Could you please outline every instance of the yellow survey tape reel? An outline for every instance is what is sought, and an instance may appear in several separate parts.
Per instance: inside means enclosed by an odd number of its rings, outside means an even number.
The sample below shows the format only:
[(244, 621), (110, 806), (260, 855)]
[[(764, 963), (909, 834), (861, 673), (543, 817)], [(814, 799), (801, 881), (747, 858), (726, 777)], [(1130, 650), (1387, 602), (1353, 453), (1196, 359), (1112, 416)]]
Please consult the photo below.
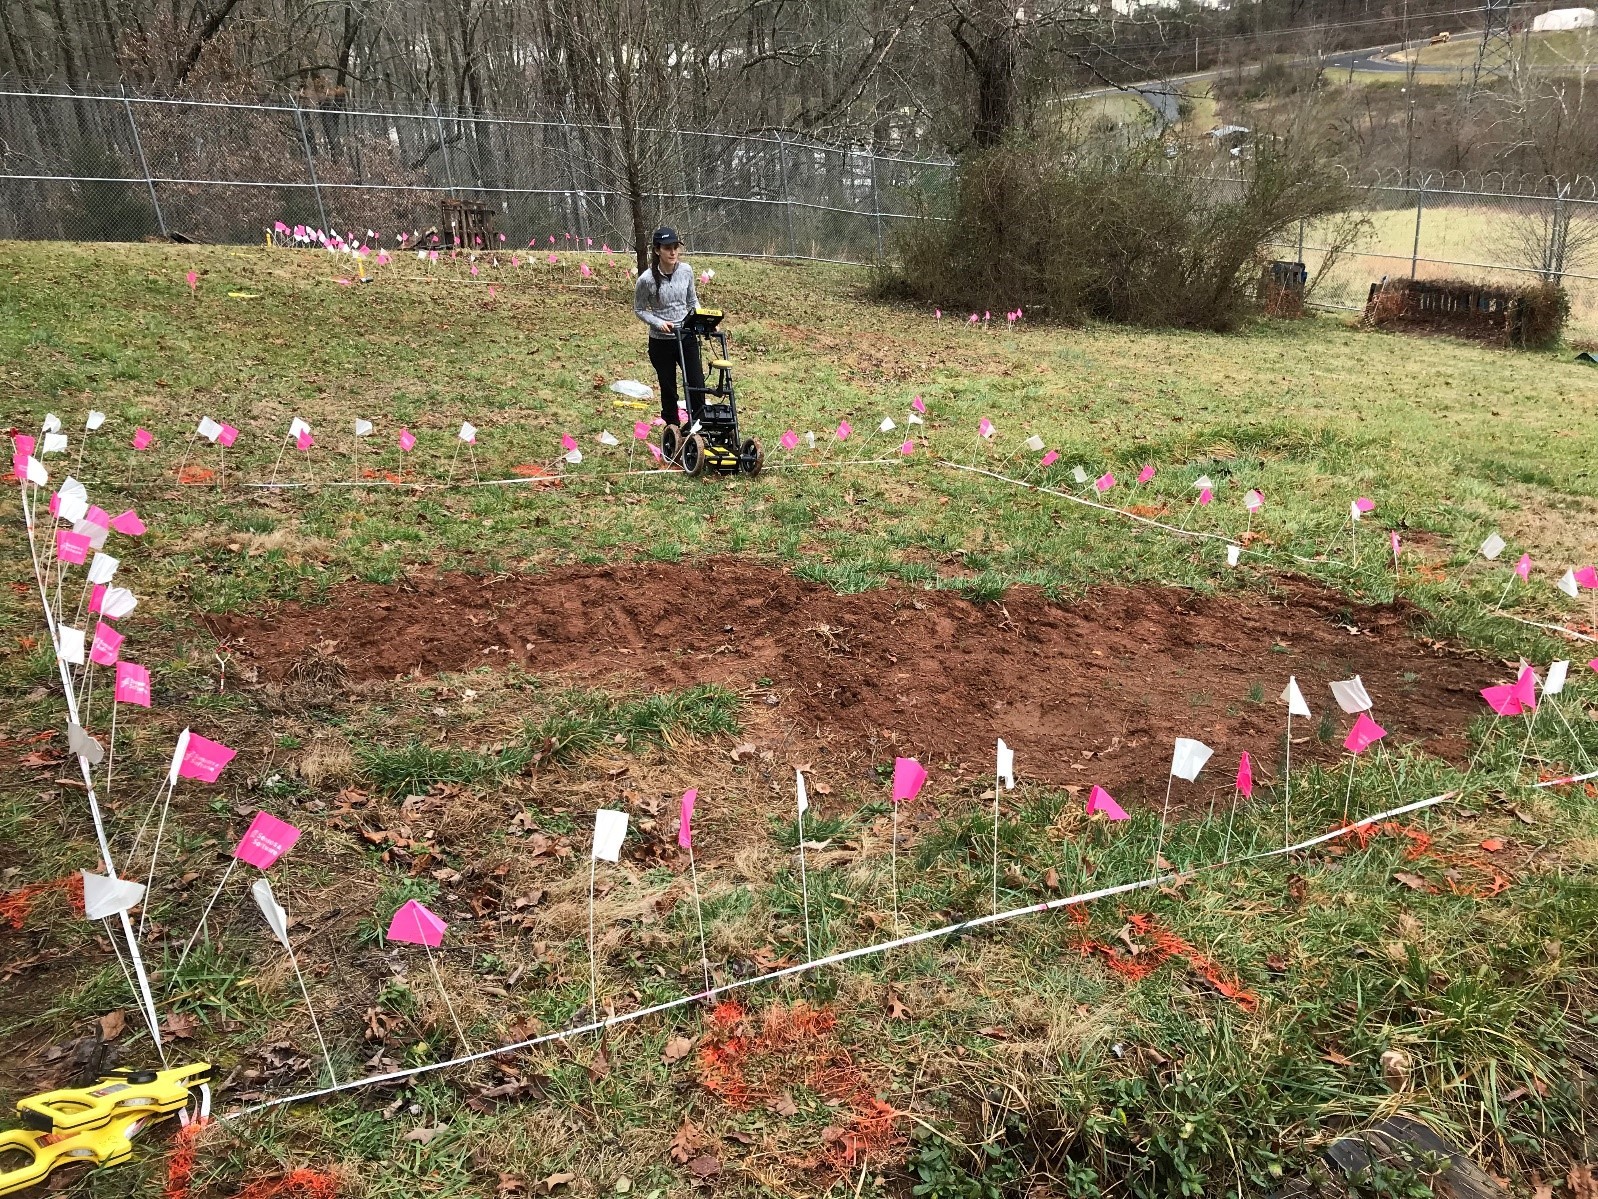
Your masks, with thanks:
[(58, 1167), (83, 1162), (99, 1167), (122, 1164), (132, 1156), (132, 1138), (147, 1122), (162, 1119), (162, 1115), (145, 1111), (128, 1114), (97, 1127), (73, 1132), (46, 1133), (29, 1129), (19, 1129), (0, 1132), (0, 1160), (19, 1151), (29, 1155), (30, 1161), (21, 1167), (0, 1173), (0, 1196), (12, 1194), (42, 1182)]
[(96, 1128), (128, 1115), (151, 1114), (164, 1115), (179, 1111), (188, 1104), (194, 1087), (201, 1086), (208, 1107), (208, 1089), (203, 1086), (213, 1073), (210, 1063), (199, 1062), (161, 1070), (119, 1070), (106, 1073), (99, 1082), (83, 1088), (64, 1088), (25, 1098), (15, 1104), (25, 1126), (32, 1131), (47, 1133), (75, 1132)]

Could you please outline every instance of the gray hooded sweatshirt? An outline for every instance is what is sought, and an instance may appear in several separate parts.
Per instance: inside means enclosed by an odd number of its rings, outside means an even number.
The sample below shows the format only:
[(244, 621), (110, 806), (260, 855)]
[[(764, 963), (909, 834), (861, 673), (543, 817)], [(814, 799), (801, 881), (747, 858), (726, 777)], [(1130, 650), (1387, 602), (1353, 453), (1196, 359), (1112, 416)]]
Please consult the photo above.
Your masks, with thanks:
[(635, 314), (650, 327), (649, 338), (662, 339), (674, 337), (676, 332), (667, 332), (663, 327), (667, 322), (675, 326), (698, 306), (698, 300), (693, 270), (686, 261), (679, 261), (675, 272), (664, 277), (657, 288), (653, 271), (646, 269), (639, 277), (635, 286)]

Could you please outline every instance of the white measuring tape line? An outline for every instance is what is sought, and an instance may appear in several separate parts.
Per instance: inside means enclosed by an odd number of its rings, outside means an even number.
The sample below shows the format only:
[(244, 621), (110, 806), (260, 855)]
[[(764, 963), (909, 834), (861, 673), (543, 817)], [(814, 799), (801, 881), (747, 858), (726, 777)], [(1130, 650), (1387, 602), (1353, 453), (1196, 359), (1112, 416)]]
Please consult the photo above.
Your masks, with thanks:
[(1194, 874), (1293, 853), (1341, 837), (1359, 828), (1438, 805), (1455, 797), (1452, 791), (1375, 814), (1290, 846), (1265, 851), (1221, 863), (1214, 863), (990, 914), (839, 953), (745, 979), (735, 981), (655, 1005), (445, 1061), (348, 1081), (339, 1085), (267, 1100), (223, 1115), (219, 1120), (233, 1120), (282, 1106), (309, 1101), (370, 1086), (395, 1082), (613, 1028), (715, 998), (753, 985), (764, 984), (1021, 917), (1062, 909), (1170, 883)]

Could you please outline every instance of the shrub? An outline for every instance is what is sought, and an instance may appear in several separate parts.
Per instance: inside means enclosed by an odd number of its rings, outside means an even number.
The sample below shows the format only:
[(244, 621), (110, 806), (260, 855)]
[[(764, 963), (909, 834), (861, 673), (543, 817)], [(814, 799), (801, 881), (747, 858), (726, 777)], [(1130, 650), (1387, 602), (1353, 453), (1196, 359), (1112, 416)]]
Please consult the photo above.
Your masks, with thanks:
[(1560, 342), (1570, 311), (1569, 295), (1562, 286), (1549, 282), (1537, 282), (1520, 287), (1511, 307), (1509, 327), (1511, 344), (1518, 348), (1540, 350), (1555, 348)]
[(1195, 152), (1168, 159), (1164, 144), (1153, 140), (1130, 148), (1056, 137), (1018, 140), (969, 156), (958, 167), (951, 221), (919, 220), (900, 236), (892, 257), (878, 267), (878, 296), (913, 300), (955, 310), (1006, 310), (1020, 304), (1029, 314), (1075, 323), (1089, 317), (1142, 325), (1230, 330), (1249, 309), (1267, 245), (1298, 224), (1350, 207), (1348, 187), (1307, 149), (1296, 148), (1291, 139), (1267, 139), (1256, 146), (1242, 178), (1224, 177), (1211, 157)]

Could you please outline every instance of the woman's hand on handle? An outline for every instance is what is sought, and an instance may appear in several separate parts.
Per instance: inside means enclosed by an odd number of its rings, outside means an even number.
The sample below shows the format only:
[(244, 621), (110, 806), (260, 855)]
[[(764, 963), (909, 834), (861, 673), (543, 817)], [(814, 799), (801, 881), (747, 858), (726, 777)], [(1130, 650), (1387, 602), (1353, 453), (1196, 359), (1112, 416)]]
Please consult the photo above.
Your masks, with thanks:
[(662, 326), (663, 330), (668, 333), (672, 333), (675, 332), (673, 323), (668, 321), (663, 321)]

